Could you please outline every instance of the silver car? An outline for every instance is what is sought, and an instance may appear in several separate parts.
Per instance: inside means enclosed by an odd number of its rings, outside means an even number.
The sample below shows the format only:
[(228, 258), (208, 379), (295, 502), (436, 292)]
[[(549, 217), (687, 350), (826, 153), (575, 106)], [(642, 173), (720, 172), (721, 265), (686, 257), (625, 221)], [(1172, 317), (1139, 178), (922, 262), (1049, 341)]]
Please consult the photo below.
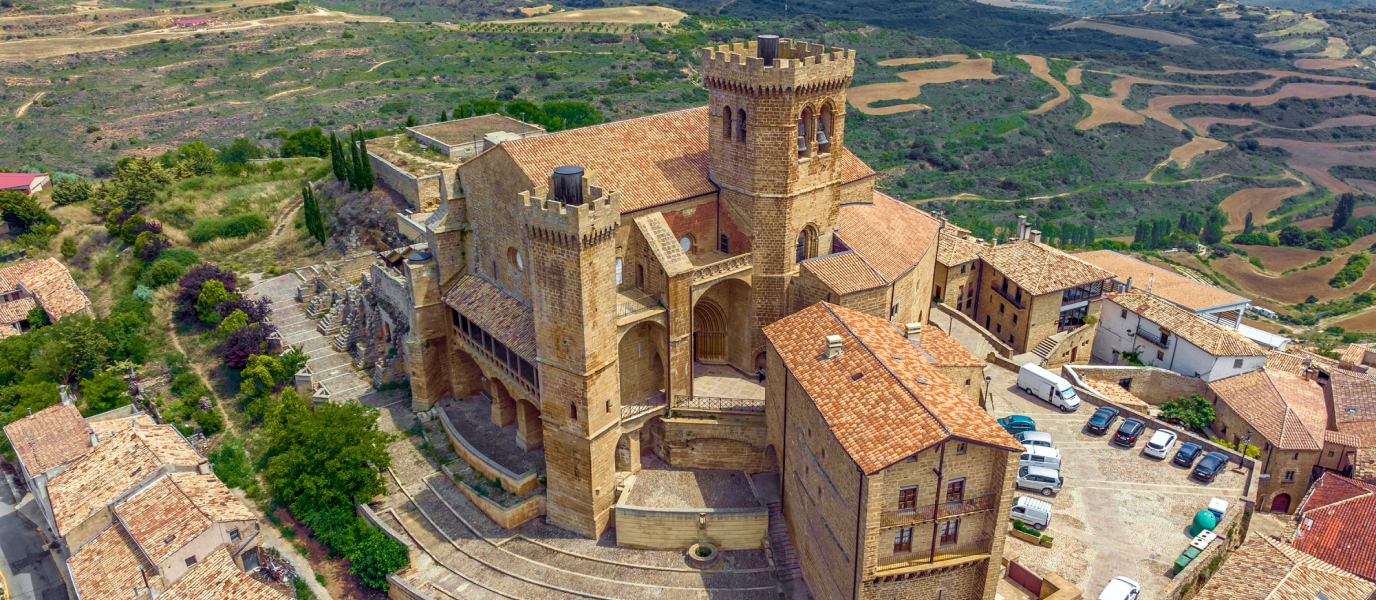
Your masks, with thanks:
[(1049, 433), (1037, 431), (1028, 431), (1016, 434), (1015, 439), (1022, 443), (1027, 447), (1039, 446), (1049, 448), (1053, 448), (1053, 441), (1052, 437)]
[(1052, 496), (1061, 490), (1064, 479), (1057, 471), (1045, 467), (1033, 466), (1020, 466), (1016, 482), (1016, 487), (1027, 490), (1036, 491), (1045, 496)]
[(1149, 439), (1145, 447), (1142, 452), (1145, 455), (1164, 460), (1179, 438), (1175, 432), (1165, 428), (1160, 428)]

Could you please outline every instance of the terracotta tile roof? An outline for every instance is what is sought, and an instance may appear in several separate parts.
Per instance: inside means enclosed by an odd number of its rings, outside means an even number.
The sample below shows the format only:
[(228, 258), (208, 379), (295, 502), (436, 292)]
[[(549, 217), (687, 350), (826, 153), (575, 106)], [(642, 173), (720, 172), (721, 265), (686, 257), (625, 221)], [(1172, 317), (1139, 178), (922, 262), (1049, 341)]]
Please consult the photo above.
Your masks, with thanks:
[(944, 232), (939, 236), (937, 261), (943, 265), (950, 267), (970, 262), (978, 258), (978, 253), (986, 247), (969, 240), (965, 239)]
[(1339, 422), (1336, 424), (1338, 431), (1355, 437), (1360, 441), (1359, 448), (1376, 448), (1376, 420), (1370, 420), (1368, 421)]
[(157, 570), (140, 551), (132, 538), (119, 522), (115, 522), (66, 561), (79, 597), (83, 600), (124, 600), (132, 597), (131, 590), (134, 586), (144, 587), (144, 573), (152, 580)]
[(1341, 369), (1332, 369), (1327, 371), (1329, 375), (1329, 385), (1333, 402), (1334, 420), (1339, 424), (1347, 422), (1376, 420), (1376, 378), (1368, 374), (1361, 374)]
[(843, 148), (839, 166), (840, 172), (840, 178), (843, 183), (852, 183), (858, 180), (875, 175), (876, 172), (856, 156), (847, 148)]
[(1135, 258), (1110, 250), (1101, 250), (1073, 254), (1076, 258), (1115, 274), (1114, 279), (1122, 284), (1132, 277), (1134, 288), (1144, 290), (1151, 289), (1151, 293), (1177, 305), (1196, 312), (1223, 306), (1250, 302), (1247, 298), (1236, 295)]
[(1367, 600), (1376, 590), (1376, 585), (1330, 564), (1292, 548), (1273, 538), (1263, 535), (1256, 535), (1249, 538), (1221, 567), (1196, 596), (1199, 600), (1314, 600), (1321, 593), (1330, 600)]
[(26, 320), (29, 311), (37, 305), (33, 298), (29, 297), (25, 297), (0, 304), (0, 323), (6, 324), (17, 323)]
[(1044, 244), (1027, 241), (1019, 241), (980, 251), (981, 258), (1026, 291), (1037, 296), (1113, 278), (1115, 273), (1100, 268)]
[(531, 138), (504, 142), (498, 147), (509, 155), (530, 179), (532, 188), (544, 184), (555, 167), (576, 164), (597, 175), (599, 186), (620, 193), (621, 211), (625, 213), (715, 192), (718, 188), (709, 180), (708, 115), (706, 106), (559, 132)]
[[(920, 335), (919, 350), (932, 360), (937, 367), (984, 367), (986, 363), (967, 349), (957, 341), (933, 325), (929, 324), (923, 327)], [(899, 329), (900, 334), (906, 334), (903, 330)], [(895, 323), (896, 330), (900, 326)]]
[(800, 263), (801, 267), (815, 274), (821, 282), (839, 294), (843, 295), (884, 286), (888, 282), (853, 251), (848, 251), (806, 260)]
[(886, 283), (890, 283), (917, 265), (937, 238), (940, 228), (940, 221), (929, 214), (879, 192), (874, 192), (872, 203), (856, 203), (841, 205), (836, 234), (844, 245), (871, 267)]
[(95, 432), (100, 440), (104, 440), (108, 439), (117, 433), (131, 428), (131, 422), (136, 418), (141, 427), (150, 427), (158, 424), (152, 418), (145, 413), (141, 413), (132, 418), (128, 417), (98, 421), (88, 421), (87, 423), (93, 432)]
[(1363, 446), (1361, 436), (1348, 432), (1326, 430), (1324, 433), (1324, 441), (1354, 448)]
[(1365, 345), (1357, 344), (1353, 343), (1348, 346), (1341, 355), (1341, 361), (1354, 365), (1362, 365), (1367, 348)]
[(92, 514), (104, 507), (117, 497), (152, 475), (164, 465), (195, 466), (204, 461), (170, 424), (121, 431), (109, 440), (101, 442), (93, 450), (50, 480), (48, 490), (59, 534), (65, 536)]
[[(889, 321), (828, 303), (818, 303), (766, 327), (763, 331), (790, 371), (807, 392), (840, 443), (864, 473), (871, 474), (948, 439), (965, 440), (1011, 451), (1022, 451), (1022, 446), (969, 398)], [(843, 337), (843, 353), (830, 359), (824, 359), (829, 334)]]
[(695, 268), (661, 213), (655, 212), (633, 219), (636, 225), (668, 277), (673, 277)]
[(1095, 392), (1115, 403), (1146, 411), (1149, 406), (1145, 401), (1131, 393), (1115, 382), (1099, 380), (1084, 380), (1085, 384)]
[(1315, 382), (1282, 372), (1263, 369), (1210, 382), (1208, 386), (1225, 404), (1254, 428), (1271, 444), (1283, 450), (1322, 450), (1327, 420), (1327, 412), (1323, 389)]
[(532, 308), (484, 279), (469, 274), (460, 279), (443, 297), (445, 303), (459, 312), (520, 355), (531, 361), (537, 356), (536, 349), (534, 316)]
[(253, 579), (239, 569), (226, 549), (220, 548), (195, 565), (176, 583), (168, 588), (165, 593), (159, 596), (160, 600), (286, 600), (286, 597), (264, 584)]
[(38, 304), (42, 305), (52, 320), (56, 320), (73, 313), (81, 312), (93, 316), (89, 299), (79, 289), (66, 267), (54, 258), (32, 261), (0, 269), (0, 293), (17, 290), (21, 284), (37, 297)]
[(192, 504), (189, 498), (181, 492), (169, 477), (164, 476), (140, 490), (113, 508), (115, 513), (138, 545), (154, 563), (159, 563), (210, 528), (212, 522)]
[(226, 485), (213, 475), (205, 475), (195, 472), (172, 473), (169, 477), (196, 508), (212, 521), (221, 522), (247, 521), (256, 519), (252, 512), (234, 495)]
[(1313, 489), (1297, 511), (1300, 522), (1292, 544), (1294, 548), (1366, 579), (1376, 580), (1376, 486), (1357, 481), (1326, 471), (1320, 477)]
[(1232, 356), (1268, 356), (1267, 351), (1235, 330), (1215, 323), (1150, 294), (1135, 290), (1127, 293), (1109, 295), (1105, 298), (1121, 307), (1137, 314), (1187, 341), (1215, 357)]
[(1285, 372), (1302, 377), (1308, 366), (1308, 362), (1306, 357), (1279, 351), (1269, 351), (1266, 368), (1271, 370)]
[(84, 455), (93, 446), (90, 437), (91, 430), (74, 406), (58, 404), (17, 420), (4, 427), (4, 432), (29, 475), (36, 476)]

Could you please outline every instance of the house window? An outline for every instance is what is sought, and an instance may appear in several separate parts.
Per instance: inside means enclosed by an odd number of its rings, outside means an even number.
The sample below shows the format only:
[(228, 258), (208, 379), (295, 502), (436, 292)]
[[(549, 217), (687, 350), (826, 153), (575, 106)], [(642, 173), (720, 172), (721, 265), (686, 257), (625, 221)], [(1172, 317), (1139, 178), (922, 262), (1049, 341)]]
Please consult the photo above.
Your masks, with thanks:
[(1014, 344), (1015, 342), (1015, 336), (1012, 334), (1010, 334), (1009, 340), (1009, 344)]
[(986, 322), (985, 326), (986, 330), (990, 324), (990, 316), (988, 315), (986, 315)]
[(946, 503), (956, 503), (963, 502), (964, 484), (964, 478), (952, 480), (948, 484), (946, 494)]
[(679, 244), (682, 250), (686, 253), (688, 253), (693, 250), (694, 246), (694, 240), (691, 235), (687, 235), (679, 240)]
[(1298, 460), (1298, 453), (1296, 452), (1297, 453), (1293, 453), (1292, 460)]
[(576, 404), (570, 404), (570, 418), (575, 420), (578, 419), (578, 408)]
[(999, 311), (1001, 314), (1005, 312), (1006, 306), (1002, 303), (1000, 303), (1000, 309)]
[(236, 528), (229, 531), (229, 539), (233, 542), (239, 542), (241, 538), (240, 531)]
[(796, 242), (795, 253), (795, 262), (799, 262), (817, 256), (817, 233), (815, 229), (811, 224), (801, 230)]
[(1295, 474), (1295, 470), (1287, 470), (1284, 474), (1283, 481), (1288, 483), (1294, 481)]
[[(959, 442), (956, 447), (956, 455), (962, 455), (966, 453), (966, 442)], [(965, 385), (969, 385), (969, 380), (967, 380)]]
[(1122, 318), (1126, 319), (1127, 315), (1127, 313), (1126, 309), (1122, 309), (1121, 312), (1120, 318)]
[(1327, 456), (1329, 457), (1333, 457), (1334, 455), (1334, 451), (1328, 451)]
[(1159, 360), (1164, 360), (1164, 355), (1163, 351), (1158, 350), (1156, 353), (1158, 361)]
[(964, 274), (966, 273), (967, 269), (967, 265), (962, 265), (961, 268), (961, 273)]
[(1013, 316), (1013, 322), (1014, 324), (1018, 323), (1018, 315), (1016, 314), (1014, 315)]
[(798, 122), (797, 129), (798, 156), (801, 158), (810, 156), (810, 137), (809, 133), (812, 117), (812, 113), (810, 108), (805, 108), (802, 112)]
[[(1226, 434), (1228, 429), (1227, 425), (1223, 425), (1220, 433), (1222, 434)], [(1268, 450), (1269, 448), (1269, 443), (1268, 445)]]
[(907, 527), (896, 530), (894, 540), (894, 553), (907, 552), (911, 552), (912, 548), (912, 527)]
[(189, 567), (193, 565), (196, 564), (197, 560), (195, 556), (191, 556), (185, 560), (185, 564), (188, 568)]
[(900, 487), (899, 494), (898, 510), (911, 510), (915, 508), (915, 504), (917, 491), (917, 486)]
[(606, 414), (611, 412), (612, 404), (610, 400), (607, 400), (605, 404), (605, 410)]
[(737, 142), (745, 142), (747, 137), (747, 121), (746, 112), (743, 108), (738, 110), (736, 122), (737, 130)]
[(936, 286), (934, 296), (940, 298), (942, 295), (942, 286)]
[(940, 524), (940, 545), (946, 545), (957, 543), (959, 533), (960, 519), (953, 520), (944, 522)]
[(728, 234), (719, 234), (719, 251), (725, 254), (730, 254), (729, 238)]
[(891, 318), (895, 317), (897, 315), (899, 308), (899, 304), (895, 303), (891, 308), (891, 312), (890, 317)]
[(996, 325), (996, 333), (1001, 333), (1001, 324), (997, 324), (999, 325)]
[(643, 289), (645, 285), (645, 279), (644, 266), (640, 264), (636, 265), (637, 277), (637, 286)]
[(1233, 368), (1238, 369), (1238, 368), (1242, 368), (1243, 363), (1243, 359), (1235, 359), (1233, 364)]

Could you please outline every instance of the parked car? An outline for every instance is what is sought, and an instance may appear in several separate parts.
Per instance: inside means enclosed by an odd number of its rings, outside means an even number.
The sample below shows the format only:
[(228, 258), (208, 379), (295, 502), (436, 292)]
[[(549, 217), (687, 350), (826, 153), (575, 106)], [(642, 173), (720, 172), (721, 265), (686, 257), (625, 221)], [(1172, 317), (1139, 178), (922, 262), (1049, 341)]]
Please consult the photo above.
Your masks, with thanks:
[(1086, 424), (1086, 429), (1092, 433), (1101, 434), (1105, 434), (1108, 430), (1115, 423), (1119, 416), (1120, 411), (1114, 407), (1104, 406), (1097, 409)]
[(1141, 591), (1141, 585), (1135, 581), (1124, 576), (1118, 576), (1111, 581), (1098, 596), (1098, 600), (1135, 600), (1139, 595)]
[(1021, 496), (1016, 498), (1010, 513), (1010, 518), (1020, 520), (1027, 525), (1039, 531), (1049, 526), (1051, 520), (1052, 506), (1048, 501), (1025, 496)]
[(1051, 496), (1060, 491), (1064, 480), (1057, 471), (1045, 467), (1023, 466), (1019, 468), (1015, 487), (1039, 492), (1045, 496)]
[(1175, 464), (1186, 467), (1192, 467), (1195, 461), (1202, 454), (1203, 448), (1197, 444), (1187, 442), (1181, 445), (1173, 460)]
[(1061, 454), (1059, 450), (1050, 447), (1034, 446), (1029, 446), (1026, 451), (1020, 456), (1020, 466), (1033, 466), (1046, 467), (1058, 471), (1060, 470), (1061, 462)]
[(996, 420), (1000, 425), (1011, 434), (1015, 434), (1023, 432), (1036, 430), (1035, 422), (1029, 417), (1021, 415), (1012, 415)]
[(1148, 440), (1143, 452), (1145, 455), (1161, 459), (1165, 459), (1169, 451), (1174, 445), (1178, 438), (1178, 436), (1173, 430), (1162, 428), (1156, 431)]
[(1140, 435), (1145, 431), (1145, 421), (1135, 418), (1129, 418), (1122, 423), (1113, 437), (1112, 442), (1118, 445), (1126, 447), (1134, 447)]
[(1026, 448), (1037, 447), (1054, 448), (1052, 436), (1048, 433), (1035, 431), (1028, 431), (1020, 433), (1014, 435), (1015, 439), (1022, 443)]
[(1192, 472), (1192, 476), (1204, 482), (1212, 482), (1216, 477), (1228, 464), (1228, 457), (1220, 452), (1211, 452), (1201, 459)]
[(1046, 401), (1065, 412), (1074, 412), (1079, 406), (1081, 401), (1076, 392), (1067, 380), (1037, 365), (1028, 363), (1020, 367), (1017, 385), (1025, 391), (1038, 398)]

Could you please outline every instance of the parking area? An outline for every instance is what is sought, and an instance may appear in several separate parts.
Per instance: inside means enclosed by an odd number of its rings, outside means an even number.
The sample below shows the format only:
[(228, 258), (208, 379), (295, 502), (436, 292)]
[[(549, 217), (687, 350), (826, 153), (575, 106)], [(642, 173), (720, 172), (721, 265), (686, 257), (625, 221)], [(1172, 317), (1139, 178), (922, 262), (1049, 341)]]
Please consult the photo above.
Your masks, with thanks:
[(1214, 496), (1234, 503), (1242, 492), (1248, 474), (1234, 463), (1207, 486), (1189, 477), (1189, 470), (1170, 462), (1179, 441), (1163, 461), (1140, 454), (1154, 429), (1145, 430), (1134, 448), (1122, 448), (1109, 442), (1121, 418), (1105, 436), (1087, 434), (1082, 428), (1096, 407), (1085, 402), (1075, 413), (1064, 413), (1016, 388), (1016, 373), (990, 365), (985, 374), (990, 377), (991, 411), (996, 417), (1020, 414), (1034, 419), (1037, 429), (1051, 434), (1062, 458), (1063, 490), (1051, 499), (1018, 489), (1016, 496), (1029, 495), (1050, 501), (1054, 506), (1052, 524), (1044, 533), (1054, 537), (1053, 548), (1039, 547), (1010, 536), (1006, 543), (1021, 554), (1019, 563), (1040, 574), (1055, 572), (1081, 587), (1086, 598), (1095, 598), (1111, 579), (1122, 574), (1143, 584), (1142, 599), (1159, 598), (1174, 587), (1170, 577), (1173, 562), (1190, 543), (1189, 528), (1196, 513), (1205, 508)]

